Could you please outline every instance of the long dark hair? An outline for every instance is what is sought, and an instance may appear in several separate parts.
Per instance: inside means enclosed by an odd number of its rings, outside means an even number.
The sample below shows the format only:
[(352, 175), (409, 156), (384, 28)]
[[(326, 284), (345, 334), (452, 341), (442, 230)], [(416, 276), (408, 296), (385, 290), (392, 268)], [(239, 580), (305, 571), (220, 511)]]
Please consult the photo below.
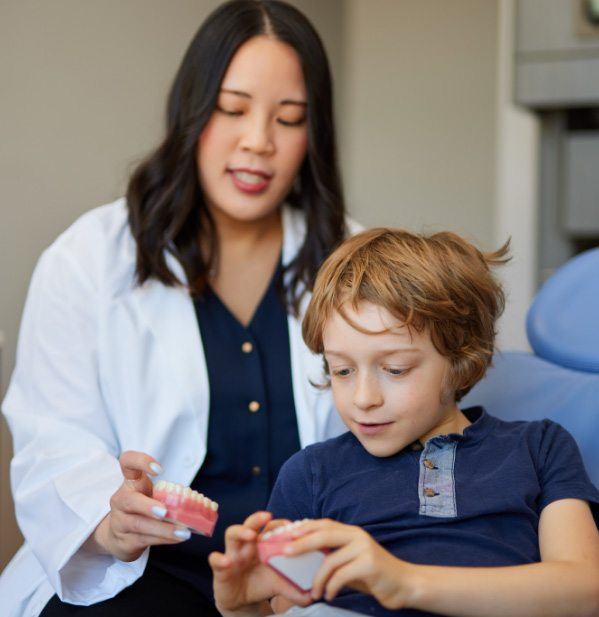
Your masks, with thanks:
[[(320, 38), (306, 17), (294, 7), (279, 0), (232, 0), (220, 6), (206, 19), (191, 42), (176, 76), (168, 98), (166, 135), (162, 143), (133, 173), (126, 193), (130, 226), (137, 245), (136, 275), (140, 285), (152, 277), (167, 285), (183, 284), (167, 265), (166, 250), (171, 253), (182, 263), (190, 293), (199, 296), (205, 287), (209, 270), (216, 262), (218, 249), (214, 222), (206, 206), (198, 178), (196, 152), (198, 138), (216, 106), (222, 79), (234, 54), (243, 43), (254, 36), (266, 34), (292, 46), (300, 57), (307, 94), (308, 152), (300, 169), (298, 179), (286, 200), (291, 206), (304, 212), (307, 225), (306, 238), (296, 257), (285, 269), (286, 294), (289, 309), (296, 313), (304, 290), (312, 289), (317, 270), (324, 259), (339, 243), (345, 235), (344, 205), (337, 160), (332, 105), (332, 85), (328, 61)], [(201, 254), (199, 237), (208, 238), (207, 259)]]

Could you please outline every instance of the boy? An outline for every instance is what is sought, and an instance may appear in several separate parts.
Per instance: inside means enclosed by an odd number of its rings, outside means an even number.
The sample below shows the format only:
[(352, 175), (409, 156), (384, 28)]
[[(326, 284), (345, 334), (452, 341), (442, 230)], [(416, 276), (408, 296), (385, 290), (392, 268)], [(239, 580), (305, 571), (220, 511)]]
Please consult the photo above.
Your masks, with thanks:
[(262, 599), (278, 596), (277, 607), (283, 607), (281, 595), (302, 606), (314, 599), (372, 615), (551, 616), (599, 615), (599, 534), (588, 502), (597, 508), (599, 493), (589, 481), (573, 438), (554, 422), (504, 422), (490, 416), (481, 408), (460, 409), (457, 403), (484, 374), (492, 359), (496, 320), (503, 308), (504, 296), (488, 267), (505, 261), (507, 246), (487, 256), (453, 233), (440, 233), (426, 238), (398, 230), (374, 229), (350, 238), (329, 257), (321, 269), (303, 325), (303, 335), (311, 351), (324, 354), (325, 368), (337, 408), (349, 431), (337, 438), (311, 446), (293, 456), (282, 468), (267, 509), (279, 519), (313, 519), (298, 527), (285, 552), (292, 556), (320, 548), (331, 549), (315, 579), (311, 595), (301, 594), (256, 559), (256, 538), (271, 514), (255, 513), (244, 524), (227, 529), (225, 554), (210, 555), (217, 605), (223, 613), (256, 615)]

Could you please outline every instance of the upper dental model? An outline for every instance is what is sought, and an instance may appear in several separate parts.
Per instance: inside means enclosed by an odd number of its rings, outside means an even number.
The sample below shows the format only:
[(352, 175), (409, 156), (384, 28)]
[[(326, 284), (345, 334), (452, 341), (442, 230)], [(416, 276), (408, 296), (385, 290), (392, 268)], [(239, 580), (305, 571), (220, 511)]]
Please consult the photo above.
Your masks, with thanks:
[(328, 550), (318, 550), (294, 556), (287, 556), (283, 554), (283, 549), (287, 544), (295, 539), (292, 534), (293, 530), (304, 523), (308, 519), (303, 519), (277, 528), (264, 534), (258, 543), (258, 553), (261, 561), (271, 567), (295, 586), (302, 591), (309, 591), (312, 587), (314, 577), (325, 558)]
[(153, 498), (163, 503), (167, 509), (165, 520), (182, 524), (188, 527), (192, 531), (205, 536), (212, 536), (218, 517), (218, 504), (192, 489), (176, 483), (160, 480), (153, 487)]

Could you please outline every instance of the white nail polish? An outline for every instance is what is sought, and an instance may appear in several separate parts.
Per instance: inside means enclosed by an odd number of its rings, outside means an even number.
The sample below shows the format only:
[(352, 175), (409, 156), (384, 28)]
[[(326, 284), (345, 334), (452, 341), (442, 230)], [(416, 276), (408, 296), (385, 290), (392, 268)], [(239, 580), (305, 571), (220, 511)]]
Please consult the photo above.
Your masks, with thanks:
[(155, 462), (151, 462), (149, 465), (150, 469), (156, 474), (161, 474), (163, 470), (161, 466), (157, 463)]
[(153, 515), (160, 519), (164, 518), (166, 516), (167, 510), (166, 508), (159, 506), (153, 506), (151, 510), (152, 510)]
[(187, 529), (178, 529), (174, 531), (174, 536), (182, 540), (188, 540), (191, 536), (191, 532)]

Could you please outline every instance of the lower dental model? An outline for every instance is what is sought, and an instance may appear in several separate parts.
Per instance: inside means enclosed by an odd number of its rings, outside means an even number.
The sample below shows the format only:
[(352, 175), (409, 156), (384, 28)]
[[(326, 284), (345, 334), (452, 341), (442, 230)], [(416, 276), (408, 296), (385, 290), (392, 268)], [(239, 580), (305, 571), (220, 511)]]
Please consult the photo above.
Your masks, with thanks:
[(318, 550), (294, 556), (284, 556), (283, 549), (287, 544), (295, 539), (291, 532), (297, 527), (306, 521), (296, 521), (289, 524), (278, 527), (271, 531), (264, 534), (258, 544), (258, 553), (261, 561), (271, 567), (301, 591), (309, 591), (312, 587), (314, 578), (329, 550)]
[(212, 536), (218, 517), (218, 504), (192, 489), (176, 483), (161, 480), (154, 485), (153, 492), (153, 498), (163, 503), (167, 510), (164, 520), (185, 525), (192, 531), (205, 536)]

